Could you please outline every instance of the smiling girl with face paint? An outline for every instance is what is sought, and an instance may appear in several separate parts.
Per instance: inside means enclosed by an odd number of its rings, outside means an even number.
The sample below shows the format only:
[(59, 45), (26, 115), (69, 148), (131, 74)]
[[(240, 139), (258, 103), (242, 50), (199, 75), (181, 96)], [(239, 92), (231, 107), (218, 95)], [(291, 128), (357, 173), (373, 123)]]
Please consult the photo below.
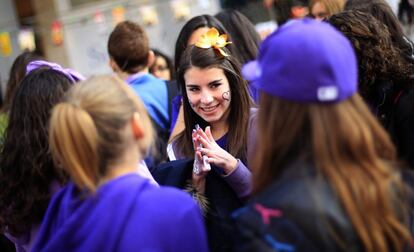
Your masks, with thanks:
[[(247, 156), (250, 137), (248, 133), (249, 126), (253, 120), (254, 109), (251, 109), (252, 101), (249, 95), (246, 81), (241, 77), (239, 66), (228, 52), (225, 45), (218, 49), (211, 46), (196, 44), (186, 49), (181, 58), (178, 74), (178, 80), (183, 91), (184, 120), (186, 129), (173, 140), (171, 145), (176, 158), (195, 158), (194, 166), (200, 169), (200, 174), (192, 174), (192, 185), (199, 193), (204, 193), (205, 177), (210, 172), (218, 172), (233, 190), (239, 198), (244, 198), (250, 193), (251, 185), (250, 179), (252, 175), (245, 165), (248, 160)], [(209, 164), (218, 168), (210, 171), (203, 161), (203, 155)], [(196, 130), (195, 125), (200, 125), (200, 129)]]
[[(194, 171), (186, 173), (185, 184), (174, 185), (188, 190), (199, 202), (204, 211), (209, 242), (210, 251), (231, 251), (231, 231), (226, 223), (232, 211), (243, 205), (244, 200), (251, 192), (251, 173), (247, 167), (249, 147), (253, 146), (253, 135), (251, 130), (254, 126), (256, 109), (252, 108), (253, 103), (248, 91), (247, 82), (241, 77), (239, 65), (226, 48), (226, 40), (214, 40), (214, 36), (211, 44), (199, 42), (187, 48), (182, 55), (178, 68), (177, 81), (181, 86), (183, 93), (183, 103), (185, 130), (175, 137), (170, 144), (170, 159), (191, 159), (189, 165), (185, 167)], [(180, 171), (173, 161), (172, 168), (168, 171), (170, 178)], [(209, 30), (210, 35), (215, 34), (219, 38), (217, 30)], [(218, 43), (222, 46), (214, 47)]]

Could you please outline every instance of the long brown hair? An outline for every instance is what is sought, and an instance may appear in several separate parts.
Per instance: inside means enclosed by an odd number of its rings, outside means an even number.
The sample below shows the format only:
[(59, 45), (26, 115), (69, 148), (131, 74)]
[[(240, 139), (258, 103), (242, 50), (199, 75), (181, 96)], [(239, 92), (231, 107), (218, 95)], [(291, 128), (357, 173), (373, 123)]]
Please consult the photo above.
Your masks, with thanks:
[(108, 167), (119, 161), (131, 141), (135, 141), (132, 136), (125, 133), (125, 127), (131, 120), (134, 113), (138, 113), (141, 120), (142, 127), (145, 131), (145, 136), (138, 141), (141, 159), (145, 156), (147, 151), (153, 140), (153, 130), (150, 120), (143, 104), (130, 88), (120, 79), (114, 76), (102, 76), (92, 78), (72, 88), (69, 92), (65, 102), (59, 103), (53, 110), (51, 118), (49, 140), (54, 160), (60, 163), (66, 169), (77, 186), (82, 189), (86, 188), (91, 192), (95, 191), (102, 177), (108, 173)]
[[(177, 79), (180, 84), (183, 95), (183, 103), (185, 130), (175, 137), (177, 144), (180, 148), (181, 154), (186, 157), (194, 157), (194, 152), (191, 134), (195, 124), (199, 124), (203, 129), (209, 124), (195, 113), (191, 107), (188, 98), (187, 92), (185, 86), (184, 73), (192, 67), (197, 67), (203, 69), (215, 67), (223, 70), (230, 86), (231, 97), (230, 110), (228, 121), (229, 126), (228, 133), (227, 149), (230, 154), (243, 160), (246, 158), (247, 132), (250, 110), (252, 103), (248, 90), (246, 81), (241, 76), (240, 71), (240, 67), (235, 59), (230, 56), (224, 57), (220, 55), (213, 48), (207, 49), (199, 48), (195, 46), (191, 46), (186, 49), (181, 58)], [(229, 51), (225, 48), (223, 48), (229, 55)]]
[(387, 27), (391, 35), (391, 39), (395, 47), (398, 47), (403, 56), (410, 62), (412, 62), (413, 49), (411, 45), (411, 42), (404, 33), (403, 27), (402, 26), (390, 5), (388, 1), (382, 0), (347, 0), (345, 4), (344, 10), (349, 11), (356, 10), (371, 14), (373, 16)]
[[(260, 101), (258, 145), (256, 151), (256, 157), (253, 161), (254, 190), (257, 194), (276, 179), (289, 163), (303, 156), (309, 156), (317, 168), (317, 172), (325, 178), (338, 196), (354, 228), (364, 247), (364, 251), (402, 251), (409, 243), (411, 239), (409, 231), (404, 224), (405, 218), (402, 199), (395, 194), (391, 194), (391, 187), (395, 193), (403, 190), (403, 185), (393, 166), (396, 156), (396, 152), (388, 135), (375, 119), (358, 94), (341, 103), (328, 105), (324, 104), (300, 104), (275, 98), (263, 93)], [(398, 206), (398, 215), (396, 211), (395, 206)]]
[(53, 162), (48, 143), (49, 121), (52, 108), (62, 99), (66, 91), (74, 84), (61, 73), (52, 69), (44, 68), (34, 69), (17, 84), (13, 92), (14, 96), (9, 113), (9, 120), (0, 156), (0, 230), (4, 231), (7, 227), (7, 232), (15, 236), (19, 236), (30, 231), (31, 226), (42, 221), (51, 197), (50, 185), (55, 182), (59, 184), (64, 184), (67, 177)]

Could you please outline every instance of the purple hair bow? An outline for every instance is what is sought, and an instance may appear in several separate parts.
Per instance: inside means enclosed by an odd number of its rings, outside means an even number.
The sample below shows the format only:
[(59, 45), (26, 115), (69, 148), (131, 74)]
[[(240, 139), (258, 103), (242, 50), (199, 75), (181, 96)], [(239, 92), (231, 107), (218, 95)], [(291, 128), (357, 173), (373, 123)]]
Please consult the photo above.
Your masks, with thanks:
[(59, 64), (51, 62), (41, 60), (37, 60), (29, 63), (26, 68), (26, 75), (30, 73), (32, 71), (41, 67), (49, 67), (49, 68), (61, 73), (74, 83), (80, 81), (85, 80), (85, 77), (79, 73), (71, 69), (66, 69), (62, 68)]

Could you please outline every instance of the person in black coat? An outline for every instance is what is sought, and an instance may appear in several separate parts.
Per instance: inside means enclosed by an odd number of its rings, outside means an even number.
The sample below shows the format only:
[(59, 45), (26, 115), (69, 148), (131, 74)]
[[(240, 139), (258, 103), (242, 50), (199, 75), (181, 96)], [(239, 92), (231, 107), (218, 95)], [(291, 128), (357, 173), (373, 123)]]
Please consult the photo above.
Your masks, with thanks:
[(358, 66), (359, 78), (359, 92), (369, 106), (371, 110), (388, 132), (397, 148), (399, 157), (404, 161), (412, 168), (414, 168), (414, 94), (413, 88), (414, 82), (414, 65), (408, 61), (397, 46), (392, 42), (390, 34), (386, 26), (368, 13), (357, 11), (346, 11), (332, 16), (328, 21), (344, 34), (351, 42), (357, 55), (359, 62)]

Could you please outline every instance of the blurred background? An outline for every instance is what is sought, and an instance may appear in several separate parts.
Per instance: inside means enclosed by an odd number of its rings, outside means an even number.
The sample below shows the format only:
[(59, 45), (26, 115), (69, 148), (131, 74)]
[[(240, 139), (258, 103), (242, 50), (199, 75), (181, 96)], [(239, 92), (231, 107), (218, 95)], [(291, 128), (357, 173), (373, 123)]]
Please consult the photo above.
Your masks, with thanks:
[[(117, 23), (126, 19), (136, 21), (145, 27), (150, 39), (151, 47), (159, 49), (172, 57), (176, 39), (181, 28), (186, 21), (194, 16), (202, 14), (215, 14), (223, 8), (236, 8), (240, 10), (241, 6), (244, 13), (256, 26), (259, 31), (275, 28), (273, 11), (265, 8), (262, 0), (127, 0), (0, 0), (0, 75), (1, 89), (4, 91), (9, 69), (16, 56), (25, 50), (35, 51), (46, 59), (74, 69), (87, 76), (96, 74), (109, 73), (108, 60), (106, 45), (109, 34)], [(396, 13), (399, 0), (388, 0), (392, 8)]]
[[(113, 1), (105, 0), (0, 0), (0, 75), (3, 86), (10, 67), (16, 56), (24, 50), (36, 51), (48, 60), (56, 62), (66, 67), (71, 67), (87, 76), (110, 72), (106, 47), (107, 40), (110, 32), (117, 23), (126, 19), (135, 21), (144, 26), (149, 36), (152, 48), (157, 48), (172, 56), (176, 38), (183, 24), (191, 17), (202, 14), (215, 14), (222, 9), (220, 4), (227, 4), (226, 1), (210, 0), (117, 0)], [(240, 4), (244, 0), (229, 4)], [(258, 3), (262, 7), (262, 1), (252, 1)], [(271, 20), (269, 16), (263, 20)]]

